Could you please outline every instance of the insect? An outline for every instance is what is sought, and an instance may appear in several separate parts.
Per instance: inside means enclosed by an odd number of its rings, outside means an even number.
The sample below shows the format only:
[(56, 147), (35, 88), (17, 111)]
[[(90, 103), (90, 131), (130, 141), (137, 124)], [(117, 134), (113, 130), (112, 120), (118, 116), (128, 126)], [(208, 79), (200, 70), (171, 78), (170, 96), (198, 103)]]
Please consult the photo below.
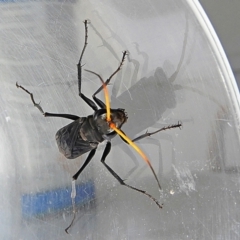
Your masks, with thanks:
[[(101, 161), (106, 168), (120, 184), (145, 195), (154, 201), (159, 208), (163, 206), (152, 196), (145, 191), (134, 187), (125, 183), (123, 179), (105, 162), (105, 160), (111, 149), (111, 139), (115, 137), (118, 133), (122, 140), (133, 147), (143, 158), (149, 166), (158, 184), (159, 190), (161, 187), (158, 178), (150, 162), (146, 156), (138, 146), (134, 142), (157, 133), (161, 131), (173, 128), (181, 127), (180, 121), (176, 124), (159, 129), (157, 131), (149, 133), (147, 132), (132, 140), (131, 141), (121, 129), (126, 122), (128, 118), (127, 114), (124, 109), (119, 108), (117, 109), (111, 109), (110, 106), (109, 96), (107, 86), (115, 74), (119, 72), (124, 62), (125, 58), (128, 53), (124, 51), (121, 61), (118, 67), (106, 81), (104, 82), (100, 75), (92, 71), (85, 70), (97, 76), (100, 80), (102, 84), (100, 88), (92, 95), (93, 100), (90, 99), (83, 94), (81, 90), (82, 78), (82, 59), (87, 46), (88, 34), (88, 26), (89, 22), (85, 19), (84, 23), (85, 29), (85, 39), (84, 44), (77, 67), (78, 73), (78, 89), (80, 98), (92, 108), (94, 112), (93, 114), (86, 117), (80, 117), (75, 115), (44, 112), (40, 104), (35, 102), (33, 94), (16, 82), (16, 86), (29, 94), (34, 105), (45, 117), (57, 117), (69, 119), (73, 121), (56, 132), (56, 140), (59, 150), (66, 158), (71, 159), (77, 158), (85, 153), (90, 152), (83, 164), (73, 177), (72, 193), (71, 195), (73, 202), (73, 210), (74, 216), (72, 221), (68, 228), (65, 229), (66, 233), (73, 223), (75, 218), (75, 204), (74, 199), (76, 194), (75, 183), (81, 173), (89, 163), (94, 156), (99, 143), (106, 141), (107, 143), (102, 156)], [(105, 99), (106, 104), (95, 96), (102, 90), (104, 91)]]

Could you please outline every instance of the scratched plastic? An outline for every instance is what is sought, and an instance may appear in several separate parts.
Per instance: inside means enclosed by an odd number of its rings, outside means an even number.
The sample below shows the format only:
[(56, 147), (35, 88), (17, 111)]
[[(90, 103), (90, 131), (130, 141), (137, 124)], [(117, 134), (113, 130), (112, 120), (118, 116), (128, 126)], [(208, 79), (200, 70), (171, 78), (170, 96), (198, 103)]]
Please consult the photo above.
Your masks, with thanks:
[[(0, 187), (2, 192), (0, 198), (0, 239), (49, 239), (208, 239), (225, 239), (238, 240), (240, 231), (240, 210), (239, 205), (240, 173), (239, 94), (228, 61), (208, 18), (197, 1), (166, 0), (150, 1), (104, 1), (100, 0), (82, 1), (0, 1), (1, 26), (0, 31), (1, 80), (0, 95), (0, 158), (1, 162)], [(128, 50), (129, 54), (121, 70), (108, 86), (111, 96), (111, 107), (124, 108), (128, 115), (128, 120), (122, 130), (132, 139), (148, 131), (155, 131), (162, 127), (182, 122), (182, 129), (173, 129), (158, 133), (137, 143), (147, 155), (159, 179), (163, 190), (160, 194), (154, 177), (144, 161), (118, 137), (113, 140), (111, 152), (106, 161), (127, 183), (147, 191), (160, 201), (164, 208), (160, 209), (147, 197), (122, 186), (109, 174), (100, 161), (104, 145), (100, 145), (94, 158), (76, 182), (76, 219), (67, 236), (64, 230), (72, 221), (72, 177), (80, 167), (87, 155), (74, 160), (67, 160), (59, 153), (55, 140), (55, 132), (70, 122), (66, 119), (56, 118), (44, 118), (32, 104), (30, 96), (15, 87), (16, 81), (34, 94), (36, 102), (40, 102), (45, 112), (66, 113), (82, 116), (90, 115), (93, 111), (78, 97), (77, 76), (77, 64), (84, 41), (84, 22), (85, 18), (90, 20), (88, 44), (83, 60), (84, 68), (98, 73), (106, 80), (118, 66), (124, 50)], [(82, 90), (89, 98), (100, 85), (99, 79), (83, 70)], [(98, 95), (104, 101), (103, 94)]]

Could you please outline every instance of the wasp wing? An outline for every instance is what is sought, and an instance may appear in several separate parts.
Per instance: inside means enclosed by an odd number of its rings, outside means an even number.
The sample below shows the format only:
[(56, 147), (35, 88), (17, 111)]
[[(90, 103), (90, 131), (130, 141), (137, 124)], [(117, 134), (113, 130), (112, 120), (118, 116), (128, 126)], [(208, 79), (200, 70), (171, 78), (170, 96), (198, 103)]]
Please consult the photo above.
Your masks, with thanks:
[(83, 124), (86, 120), (86, 118), (82, 117), (84, 118), (80, 118), (65, 126), (59, 130), (58, 131), (55, 136), (56, 140), (59, 150), (65, 157), (69, 159), (73, 159), (78, 157), (87, 152), (97, 147), (97, 145), (82, 139), (81, 135), (80, 134), (80, 130)]

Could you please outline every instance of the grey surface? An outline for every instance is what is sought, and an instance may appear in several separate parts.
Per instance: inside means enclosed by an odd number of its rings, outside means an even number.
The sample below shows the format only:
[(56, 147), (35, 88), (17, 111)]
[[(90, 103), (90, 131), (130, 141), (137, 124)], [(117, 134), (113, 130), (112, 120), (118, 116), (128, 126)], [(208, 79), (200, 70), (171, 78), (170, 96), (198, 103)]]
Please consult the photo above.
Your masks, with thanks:
[[(0, 180), (2, 192), (0, 199), (1, 229), (0, 233), (1, 239), (239, 239), (240, 226), (239, 199), (239, 146), (239, 97), (234, 78), (221, 48), (202, 11), (196, 9), (198, 2), (173, 1), (123, 1), (35, 2), (1, 3), (0, 11), (1, 19), (1, 86), (0, 90), (1, 112), (1, 169)], [(85, 68), (96, 71), (106, 78), (117, 68), (123, 50), (127, 49), (130, 53), (128, 60), (109, 88), (112, 95), (112, 106), (125, 108), (130, 119), (122, 129), (132, 138), (148, 129), (153, 130), (182, 120), (183, 128), (164, 132), (147, 139), (140, 146), (148, 155), (157, 173), (163, 187), (163, 192), (159, 195), (156, 183), (150, 171), (140, 157), (132, 151), (117, 138), (113, 142), (114, 146), (107, 162), (128, 182), (151, 193), (165, 205), (161, 211), (146, 197), (120, 186), (104, 168), (99, 161), (104, 144), (100, 148), (92, 162), (78, 181), (94, 180), (96, 190), (96, 198), (94, 204), (90, 203), (79, 209), (76, 223), (67, 236), (64, 231), (71, 220), (71, 208), (57, 213), (51, 210), (46, 216), (23, 219), (21, 211), (21, 196), (26, 193), (38, 193), (71, 185), (71, 177), (76, 171), (86, 156), (70, 161), (65, 160), (58, 152), (54, 137), (57, 130), (69, 122), (63, 119), (43, 118), (33, 106), (28, 95), (16, 88), (15, 84), (16, 80), (34, 93), (36, 101), (40, 101), (44, 110), (50, 112), (69, 113), (84, 116), (92, 113), (91, 109), (78, 97), (76, 64), (83, 44), (84, 30), (82, 21), (86, 18), (92, 20), (89, 29), (89, 44), (84, 58)], [(84, 71), (83, 78), (83, 92), (90, 97), (99, 84), (99, 80)], [(132, 174), (127, 174), (134, 166), (138, 166)]]

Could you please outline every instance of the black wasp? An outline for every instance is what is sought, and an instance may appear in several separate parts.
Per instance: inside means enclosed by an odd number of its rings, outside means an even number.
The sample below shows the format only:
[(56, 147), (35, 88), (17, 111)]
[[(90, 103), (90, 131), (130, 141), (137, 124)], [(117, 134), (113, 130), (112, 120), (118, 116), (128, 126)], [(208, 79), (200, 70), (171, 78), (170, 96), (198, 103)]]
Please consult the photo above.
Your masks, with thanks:
[[(79, 96), (94, 110), (93, 114), (86, 117), (80, 117), (75, 115), (44, 112), (41, 106), (35, 102), (33, 94), (16, 82), (16, 86), (29, 94), (33, 103), (45, 117), (57, 117), (71, 119), (74, 121), (57, 131), (56, 136), (56, 141), (60, 152), (68, 159), (74, 159), (90, 151), (84, 163), (72, 178), (74, 182), (92, 159), (95, 153), (99, 143), (103, 142), (105, 140), (107, 141), (105, 149), (102, 156), (101, 161), (107, 169), (120, 184), (144, 194), (153, 200), (157, 204), (160, 209), (162, 206), (156, 199), (146, 192), (125, 183), (123, 179), (105, 162), (105, 160), (111, 149), (111, 139), (119, 134), (123, 141), (131, 145), (135, 145), (134, 142), (164, 130), (174, 128), (181, 127), (181, 123), (179, 121), (177, 124), (165, 127), (151, 133), (146, 132), (146, 133), (132, 140), (128, 139), (128, 138), (121, 129), (121, 128), (128, 118), (127, 114), (124, 109), (119, 108), (117, 109), (109, 109), (110, 113), (110, 120), (107, 120), (107, 113), (108, 113), (106, 105), (98, 98), (96, 96), (99, 92), (106, 88), (112, 78), (121, 68), (128, 52), (124, 50), (121, 62), (115, 72), (104, 82), (101, 77), (101, 76), (94, 72), (87, 70), (85, 70), (99, 77), (103, 85), (92, 95), (93, 100), (90, 99), (81, 92), (82, 74), (82, 59), (87, 46), (88, 32), (88, 26), (89, 22), (85, 19), (84, 23), (85, 29), (85, 40), (84, 44), (77, 67), (78, 73), (78, 84)], [(148, 159), (146, 160), (151, 169), (158, 184), (160, 190), (161, 188), (158, 179)], [(67, 231), (71, 226), (75, 217), (75, 210), (74, 203), (73, 201), (74, 217), (70, 225), (66, 230)], [(75, 197), (73, 192), (71, 198)], [(110, 126), (115, 126), (114, 129)], [(72, 191), (74, 192), (74, 186)]]

